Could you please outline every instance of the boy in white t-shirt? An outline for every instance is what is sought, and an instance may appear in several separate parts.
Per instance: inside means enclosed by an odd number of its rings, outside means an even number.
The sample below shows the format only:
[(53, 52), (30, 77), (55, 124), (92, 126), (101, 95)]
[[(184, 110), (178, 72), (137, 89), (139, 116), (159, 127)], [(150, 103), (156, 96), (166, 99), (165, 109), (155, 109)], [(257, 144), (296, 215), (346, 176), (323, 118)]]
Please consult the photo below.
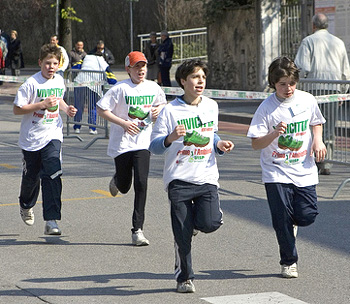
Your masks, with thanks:
[(281, 275), (285, 278), (298, 278), (297, 264), (298, 258), (295, 242), (297, 226), (307, 226), (313, 223), (318, 213), (316, 189), (318, 182), (318, 175), (315, 161), (323, 161), (326, 154), (326, 148), (322, 140), (322, 128), (325, 120), (320, 111), (315, 98), (310, 94), (296, 89), (296, 85), (299, 80), (299, 71), (293, 61), (286, 57), (280, 57), (273, 61), (269, 68), (268, 80), (270, 87), (277, 91), (263, 101), (254, 115), (247, 136), (252, 139), (252, 148), (261, 150), (260, 162), (262, 169), (262, 180), (265, 184), (266, 193), (271, 213), (273, 226), (278, 240), (280, 255)]
[(221, 140), (217, 134), (218, 128), (218, 106), (216, 102), (202, 95), (205, 88), (208, 71), (207, 65), (199, 60), (188, 60), (181, 64), (176, 71), (176, 80), (186, 93), (169, 103), (161, 112), (155, 124), (151, 138), (150, 152), (157, 154), (165, 154), (165, 160), (163, 177), (164, 183), (171, 205), (171, 215), (172, 227), (175, 240), (175, 276), (177, 283), (177, 291), (183, 293), (195, 292), (195, 288), (193, 283), (194, 275), (191, 257), (191, 237), (199, 231), (206, 233), (215, 232), (222, 224), (222, 212), (220, 206), (218, 192), (218, 181), (219, 175), (215, 156), (215, 152), (223, 154), (232, 150), (234, 146), (232, 142)]
[(39, 63), (41, 70), (28, 79), (18, 90), (14, 103), (13, 111), (15, 115), (23, 115), (20, 131), (19, 144), (23, 154), (23, 170), (19, 201), (21, 217), (26, 224), (30, 226), (34, 225), (34, 215), (33, 208), (36, 203), (40, 189), (40, 179), (42, 184), (43, 217), (46, 222), (44, 233), (50, 235), (60, 235), (61, 233), (56, 221), (61, 219), (61, 194), (62, 190), (61, 175), (61, 144), (63, 140), (63, 125), (59, 110), (63, 110), (69, 117), (74, 117), (76, 110), (73, 106), (68, 106), (63, 99), (65, 88), (63, 77), (55, 73), (59, 66), (61, 51), (57, 46), (47, 44), (42, 46), (40, 50)]
[(111, 122), (108, 150), (107, 154), (114, 158), (116, 172), (109, 185), (110, 192), (112, 196), (116, 196), (118, 192), (127, 193), (130, 189), (132, 182), (132, 173), (134, 173), (134, 189), (135, 193), (134, 204), (134, 208), (132, 220), (132, 243), (137, 246), (145, 246), (149, 244), (143, 233), (143, 227), (145, 216), (145, 209), (150, 157), (149, 145), (152, 128), (152, 121), (156, 119), (160, 111), (166, 103), (165, 95), (162, 89), (154, 82), (146, 79), (147, 67), (147, 60), (144, 54), (135, 50), (127, 55), (125, 61), (125, 68), (131, 78), (119, 82), (109, 90), (97, 104), (98, 115)]

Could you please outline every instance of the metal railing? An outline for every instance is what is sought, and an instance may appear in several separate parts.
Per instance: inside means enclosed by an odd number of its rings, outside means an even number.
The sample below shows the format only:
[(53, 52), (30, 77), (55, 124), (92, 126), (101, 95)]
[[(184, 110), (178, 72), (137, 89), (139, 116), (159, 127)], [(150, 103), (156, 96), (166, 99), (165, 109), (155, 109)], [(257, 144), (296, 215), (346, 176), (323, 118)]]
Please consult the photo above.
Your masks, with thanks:
[[(315, 96), (317, 100), (321, 111), (326, 120), (326, 122), (323, 128), (323, 138), (327, 148), (327, 152), (326, 161), (332, 163), (338, 163), (348, 165), (350, 165), (350, 94), (347, 93), (350, 83), (350, 81), (323, 80), (311, 79), (301, 79), (298, 85), (299, 89), (309, 92)], [(336, 198), (341, 190), (350, 181), (350, 177), (349, 179), (344, 180), (338, 188), (333, 197)]]
[[(173, 63), (180, 63), (187, 59), (199, 58), (207, 61), (207, 27), (201, 27), (203, 28), (185, 29), (186, 30), (169, 31), (169, 36), (172, 40), (174, 46)], [(141, 34), (137, 36), (140, 40), (140, 51), (143, 52), (149, 39), (149, 33), (147, 34)], [(160, 32), (157, 33), (157, 41), (161, 44)]]

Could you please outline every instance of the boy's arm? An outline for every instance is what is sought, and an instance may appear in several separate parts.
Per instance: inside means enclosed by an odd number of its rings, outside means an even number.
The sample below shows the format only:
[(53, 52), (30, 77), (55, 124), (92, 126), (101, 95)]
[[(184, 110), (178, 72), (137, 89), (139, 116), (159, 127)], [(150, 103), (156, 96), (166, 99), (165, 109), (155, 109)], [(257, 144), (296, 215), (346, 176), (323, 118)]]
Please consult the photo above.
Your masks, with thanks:
[(140, 131), (140, 130), (137, 125), (133, 122), (128, 120), (125, 120), (119, 117), (114, 114), (109, 110), (105, 110), (97, 106), (97, 111), (99, 115), (100, 116), (105, 119), (109, 121), (122, 127), (125, 131), (131, 135), (137, 135)]
[(265, 148), (271, 144), (274, 139), (275, 139), (285, 132), (287, 125), (285, 122), (280, 122), (272, 132), (263, 136), (256, 138), (252, 138), (252, 148), (256, 150)]
[(322, 140), (322, 134), (323, 128), (322, 124), (318, 124), (320, 125), (316, 125), (312, 126), (313, 140), (310, 153), (311, 157), (314, 153), (316, 162), (322, 162), (324, 159), (326, 155), (327, 151), (326, 147)]
[(46, 99), (41, 102), (37, 103), (33, 103), (24, 105), (21, 107), (14, 105), (13, 109), (13, 113), (16, 115), (23, 115), (31, 113), (36, 111), (43, 110), (47, 109), (48, 108), (56, 106), (59, 101), (60, 98), (56, 97), (53, 95), (46, 98)]
[(61, 98), (61, 100), (59, 102), (59, 108), (65, 112), (69, 117), (74, 117), (76, 115), (77, 111), (77, 109), (72, 105), (67, 105), (65, 101)]

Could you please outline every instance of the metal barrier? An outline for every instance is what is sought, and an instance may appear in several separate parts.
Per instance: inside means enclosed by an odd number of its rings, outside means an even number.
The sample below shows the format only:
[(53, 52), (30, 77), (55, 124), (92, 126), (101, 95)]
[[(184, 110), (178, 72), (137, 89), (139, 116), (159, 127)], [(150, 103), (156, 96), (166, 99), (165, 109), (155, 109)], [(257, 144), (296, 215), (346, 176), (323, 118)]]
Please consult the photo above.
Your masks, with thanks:
[[(199, 58), (207, 60), (207, 27), (201, 27), (203, 28), (185, 29), (186, 30), (168, 31), (169, 35), (172, 40), (174, 47), (174, 52), (172, 61), (174, 64), (183, 62), (186, 59)], [(140, 38), (140, 51), (142, 52), (146, 48), (146, 44), (149, 40), (149, 33), (147, 34), (142, 34), (137, 36)], [(157, 34), (157, 41), (161, 42), (160, 35), (160, 31)]]
[[(348, 90), (350, 81), (323, 80), (309, 79), (301, 79), (298, 85), (299, 89), (309, 92), (315, 96), (318, 101), (320, 109), (326, 120), (323, 130), (323, 138), (327, 148), (327, 152), (326, 161), (332, 163), (338, 163), (348, 165), (350, 165), (350, 94), (345, 94)], [(337, 197), (341, 190), (350, 180), (350, 177), (341, 183), (334, 195), (333, 198)]]
[[(67, 104), (76, 106), (75, 107), (79, 110), (74, 118), (67, 117), (66, 125), (67, 125), (67, 137), (72, 138), (76, 138), (83, 142), (81, 137), (79, 136), (81, 127), (84, 126), (89, 127), (90, 132), (99, 132), (96, 130), (102, 130), (103, 136), (95, 136), (85, 147), (86, 150), (88, 148), (99, 139), (103, 139), (108, 138), (108, 122), (104, 119), (97, 115), (96, 106), (97, 101), (104, 95), (104, 87), (107, 82), (105, 73), (101, 71), (71, 69), (65, 73), (65, 77), (67, 92), (66, 100)], [(73, 125), (74, 135), (71, 135), (71, 125)]]

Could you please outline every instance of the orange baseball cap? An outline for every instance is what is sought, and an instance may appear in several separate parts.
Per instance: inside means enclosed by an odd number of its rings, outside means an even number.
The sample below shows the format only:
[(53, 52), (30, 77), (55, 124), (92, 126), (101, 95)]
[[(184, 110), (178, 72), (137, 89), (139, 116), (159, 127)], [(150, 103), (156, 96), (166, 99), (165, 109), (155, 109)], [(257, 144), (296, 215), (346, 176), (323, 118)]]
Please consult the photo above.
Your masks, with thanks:
[(139, 62), (143, 62), (147, 63), (148, 62), (145, 56), (142, 52), (137, 51), (133, 51), (128, 54), (125, 59), (125, 66), (128, 67), (132, 67)]

